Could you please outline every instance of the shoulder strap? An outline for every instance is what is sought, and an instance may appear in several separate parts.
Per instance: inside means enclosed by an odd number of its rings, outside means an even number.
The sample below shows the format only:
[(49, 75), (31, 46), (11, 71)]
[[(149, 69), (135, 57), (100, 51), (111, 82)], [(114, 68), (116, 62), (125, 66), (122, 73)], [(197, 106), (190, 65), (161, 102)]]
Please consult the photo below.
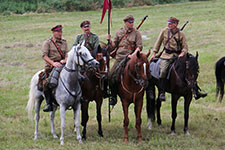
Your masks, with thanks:
[(54, 42), (53, 38), (51, 38), (52, 43), (54, 44), (62, 58), (64, 59), (65, 58), (61, 50), (57, 44), (57, 43)]

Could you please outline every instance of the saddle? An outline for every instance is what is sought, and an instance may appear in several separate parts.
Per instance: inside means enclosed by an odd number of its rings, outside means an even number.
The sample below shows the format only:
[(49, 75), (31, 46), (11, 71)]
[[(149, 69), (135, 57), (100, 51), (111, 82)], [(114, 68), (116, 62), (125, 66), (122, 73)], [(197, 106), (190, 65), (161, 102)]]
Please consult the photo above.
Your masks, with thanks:
[[(160, 73), (160, 63), (161, 59), (160, 58), (156, 58), (150, 63), (149, 67), (151, 74), (154, 78), (159, 79)], [(174, 62), (171, 64), (170, 64), (169, 68), (168, 66), (169, 69), (167, 73), (167, 75), (166, 79), (169, 80), (172, 68), (172, 66)]]
[(65, 64), (60, 67), (54, 67), (50, 74), (48, 78), (46, 78), (46, 74), (43, 70), (39, 75), (38, 84), (38, 90), (43, 91), (44, 87), (46, 86), (50, 88), (51, 89), (55, 88), (58, 84), (58, 81), (60, 73), (64, 67), (65, 65)]
[(119, 64), (115, 69), (112, 75), (112, 79), (111, 80), (113, 84), (119, 83), (121, 79), (122, 78), (120, 78), (122, 74), (124, 71), (125, 67), (127, 63), (130, 59), (129, 57), (125, 57)]
[(38, 85), (37, 86), (38, 90), (43, 91), (44, 86), (46, 82), (45, 80), (44, 82), (46, 74), (45, 73), (43, 70), (38, 76), (39, 76), (38, 81)]

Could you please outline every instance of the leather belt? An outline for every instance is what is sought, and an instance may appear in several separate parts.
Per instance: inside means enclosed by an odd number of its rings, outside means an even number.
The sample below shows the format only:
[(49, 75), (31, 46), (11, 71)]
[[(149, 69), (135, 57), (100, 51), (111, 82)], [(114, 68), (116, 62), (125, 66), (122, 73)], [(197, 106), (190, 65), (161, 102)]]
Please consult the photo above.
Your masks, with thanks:
[(128, 46), (119, 46), (119, 48), (127, 49), (132, 50), (134, 50), (134, 47)]

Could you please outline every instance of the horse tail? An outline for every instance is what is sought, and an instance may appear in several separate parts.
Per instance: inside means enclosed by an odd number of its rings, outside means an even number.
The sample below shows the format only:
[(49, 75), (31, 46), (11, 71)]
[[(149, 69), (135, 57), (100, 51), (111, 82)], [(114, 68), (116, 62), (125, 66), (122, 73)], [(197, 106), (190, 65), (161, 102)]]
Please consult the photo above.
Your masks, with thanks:
[(225, 57), (221, 58), (218, 62), (217, 60), (215, 67), (216, 83), (216, 97), (217, 97), (222, 86), (223, 85), (221, 73), (222, 73), (223, 66), (224, 60), (225, 62)]
[(29, 99), (27, 103), (26, 109), (28, 113), (28, 118), (31, 119), (32, 119), (32, 111), (35, 104), (36, 100), (38, 97), (38, 93), (40, 93), (37, 88), (38, 78), (38, 76), (41, 71), (37, 72), (32, 78), (30, 83), (29, 98)]

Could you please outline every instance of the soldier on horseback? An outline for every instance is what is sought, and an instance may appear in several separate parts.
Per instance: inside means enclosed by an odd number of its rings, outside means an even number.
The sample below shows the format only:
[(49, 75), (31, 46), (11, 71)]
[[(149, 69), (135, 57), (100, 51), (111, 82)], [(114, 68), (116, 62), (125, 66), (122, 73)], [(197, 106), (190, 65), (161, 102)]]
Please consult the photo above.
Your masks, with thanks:
[[(84, 46), (88, 49), (94, 58), (96, 58), (98, 50), (100, 43), (99, 45), (99, 40), (98, 35), (95, 34), (91, 32), (91, 26), (90, 21), (83, 21), (80, 25), (80, 26), (84, 33), (79, 35), (77, 35), (76, 39), (73, 45), (73, 46), (77, 46), (75, 45), (82, 43), (84, 40), (85, 42)], [(106, 50), (104, 49), (102, 49), (103, 56), (106, 56)]]
[(109, 79), (110, 83), (109, 84), (111, 91), (111, 95), (112, 97), (110, 102), (108, 103), (111, 105), (115, 105), (117, 102), (117, 93), (118, 88), (117, 86), (118, 80), (116, 76), (118, 68), (124, 68), (126, 63), (129, 59), (128, 55), (136, 53), (137, 51), (141, 51), (142, 49), (142, 39), (141, 34), (138, 30), (134, 28), (134, 18), (132, 15), (128, 15), (123, 19), (125, 26), (119, 30), (117, 32), (112, 42), (110, 39), (111, 38), (111, 34), (107, 36), (107, 40), (110, 40), (110, 45), (112, 53), (113, 52), (115, 52), (114, 56), (116, 60), (115, 61), (113, 66), (110, 71), (109, 75)]
[(45, 41), (44, 42), (42, 48), (42, 57), (43, 59), (46, 63), (44, 73), (45, 73), (44, 78), (44, 84), (43, 89), (47, 106), (42, 110), (45, 112), (53, 111), (52, 103), (53, 99), (51, 95), (51, 87), (49, 87), (49, 83), (50, 82), (46, 81), (54, 67), (58, 68), (63, 66), (62, 65), (66, 63), (68, 50), (66, 40), (62, 39), (62, 25), (57, 25), (51, 29), (53, 35), (54, 36), (49, 39)]
[[(160, 33), (156, 42), (154, 46), (153, 53), (152, 57), (150, 59), (150, 63), (155, 57), (159, 50), (162, 43), (164, 44), (164, 47), (162, 52), (160, 56), (160, 67), (159, 86), (159, 90), (160, 94), (159, 98), (161, 101), (165, 101), (165, 96), (166, 78), (169, 66), (172, 64), (175, 57), (183, 57), (188, 52), (188, 48), (185, 36), (183, 32), (178, 28), (177, 27), (179, 21), (178, 19), (174, 17), (170, 17), (168, 21), (168, 27), (163, 29)], [(199, 92), (200, 88), (198, 86), (196, 81), (194, 88), (193, 89), (194, 96), (196, 100), (200, 98), (200, 97), (204, 97), (207, 96), (207, 93), (201, 93)]]

